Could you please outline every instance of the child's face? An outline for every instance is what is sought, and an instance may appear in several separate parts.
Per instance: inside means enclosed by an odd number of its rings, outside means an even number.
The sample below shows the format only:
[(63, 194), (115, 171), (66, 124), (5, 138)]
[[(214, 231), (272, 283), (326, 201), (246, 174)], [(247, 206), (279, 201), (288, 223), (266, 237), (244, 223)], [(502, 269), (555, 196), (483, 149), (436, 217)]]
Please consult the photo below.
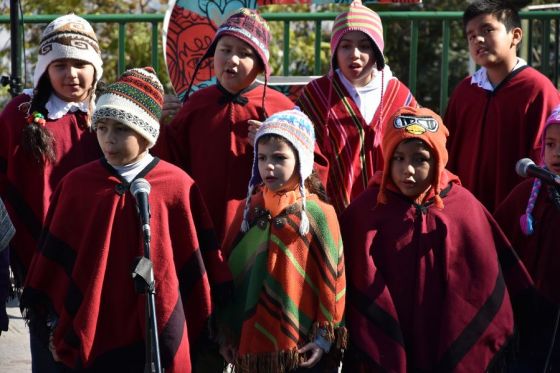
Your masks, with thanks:
[(544, 161), (546, 166), (550, 171), (556, 173), (554, 174), (560, 175), (560, 124), (553, 124), (549, 125), (546, 131), (545, 138)]
[(214, 68), (217, 79), (224, 88), (231, 93), (235, 94), (253, 83), (257, 76), (262, 70), (261, 64), (258, 56), (251, 46), (238, 38), (226, 35), (218, 40), (214, 56)]
[(364, 33), (360, 31), (352, 31), (344, 34), (336, 50), (336, 57), (338, 66), (345, 77), (356, 87), (361, 87), (366, 85), (372, 80), (372, 73), (375, 63), (374, 51), (371, 39)]
[(70, 59), (54, 60), (48, 67), (48, 73), (49, 79), (56, 95), (66, 102), (79, 102), (85, 100), (89, 95), (93, 85), (95, 77), (95, 70), (92, 64), (80, 60)]
[(133, 163), (139, 160), (143, 157), (148, 146), (148, 141), (134, 130), (127, 126), (113, 119), (103, 119), (97, 123), (97, 128), (96, 130), (98, 141), (108, 163), (114, 166), (122, 166)]
[(418, 140), (407, 141), (405, 140), (398, 145), (394, 152), (391, 162), (391, 177), (394, 183), (402, 194), (417, 202), (422, 198), (425, 192), (427, 192), (431, 185), (434, 177), (434, 168), (435, 161), (428, 147), (422, 141)]
[(476, 64), (488, 68), (499, 67), (510, 62), (516, 58), (516, 49), (522, 37), (522, 30), (519, 28), (513, 28), (508, 32), (505, 25), (501, 22), (492, 14), (481, 14), (468, 22), (466, 26), (466, 31), (469, 49), (470, 54)]
[(296, 171), (297, 162), (295, 153), (289, 145), (282, 141), (278, 141), (273, 139), (258, 141), (257, 147), (258, 167), (260, 175), (266, 187), (273, 192), (280, 192), (294, 189), (299, 182), (299, 177)]

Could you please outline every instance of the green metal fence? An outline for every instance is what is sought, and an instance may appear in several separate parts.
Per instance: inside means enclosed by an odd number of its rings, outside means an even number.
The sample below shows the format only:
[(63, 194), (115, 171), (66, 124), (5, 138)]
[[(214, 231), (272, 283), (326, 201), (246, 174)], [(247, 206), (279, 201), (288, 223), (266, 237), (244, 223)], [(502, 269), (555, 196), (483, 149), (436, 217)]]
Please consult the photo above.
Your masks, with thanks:
[[(449, 91), (449, 56), (451, 48), (451, 36), (452, 23), (461, 20), (462, 12), (420, 12), (388, 11), (379, 13), (384, 22), (399, 22), (408, 24), (410, 31), (409, 40), (408, 85), (412, 92), (416, 93), (418, 77), (418, 61), (419, 29), (421, 22), (439, 22), (441, 26), (439, 33), (441, 39), (439, 107), (444, 108), (447, 102)], [(550, 77), (558, 88), (559, 72), (559, 41), (560, 11), (540, 11), (522, 12), (521, 16), (526, 21), (524, 38), (528, 52), (526, 57), (531, 66), (537, 61), (539, 70)], [(151, 62), (157, 72), (160, 68), (158, 61), (159, 50), (160, 28), (163, 21), (163, 14), (113, 14), (111, 15), (84, 15), (86, 19), (92, 23), (109, 23), (118, 25), (118, 70), (120, 74), (125, 68), (126, 42), (126, 25), (130, 23), (151, 23)], [(290, 75), (290, 29), (295, 22), (309, 21), (314, 22), (315, 37), (314, 74), (320, 76), (321, 68), (320, 52), (322, 37), (322, 22), (334, 20), (336, 13), (326, 12), (322, 13), (264, 13), (263, 16), (270, 22), (283, 22), (283, 75)], [(57, 15), (35, 15), (22, 17), (24, 24), (46, 24), (54, 19)], [(9, 16), (0, 16), (0, 24), (9, 24)], [(538, 44), (540, 53), (532, 53)], [(535, 40), (534, 34), (539, 35), (541, 40)], [(539, 32), (534, 32), (537, 27)], [(534, 60), (538, 55), (538, 61)]]

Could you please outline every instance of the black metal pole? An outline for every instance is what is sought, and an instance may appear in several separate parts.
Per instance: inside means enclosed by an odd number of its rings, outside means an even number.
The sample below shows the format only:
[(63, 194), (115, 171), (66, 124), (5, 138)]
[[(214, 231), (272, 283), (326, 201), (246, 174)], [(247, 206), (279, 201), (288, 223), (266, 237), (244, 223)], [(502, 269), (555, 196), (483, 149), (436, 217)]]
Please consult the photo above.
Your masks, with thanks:
[(22, 92), (22, 25), (21, 25), (19, 0), (10, 0), (10, 13), (11, 35), (11, 66), (10, 87), (9, 91), (13, 98)]
[[(150, 365), (151, 363), (150, 371), (158, 373), (162, 372), (160, 356), (159, 342), (158, 333), (155, 300), (155, 284), (153, 270), (153, 266), (150, 266), (150, 277), (152, 280), (147, 289), (147, 315), (149, 327), (147, 331), (146, 341), (150, 340), (151, 354)], [(150, 254), (150, 236), (144, 230), (144, 257), (151, 261)]]

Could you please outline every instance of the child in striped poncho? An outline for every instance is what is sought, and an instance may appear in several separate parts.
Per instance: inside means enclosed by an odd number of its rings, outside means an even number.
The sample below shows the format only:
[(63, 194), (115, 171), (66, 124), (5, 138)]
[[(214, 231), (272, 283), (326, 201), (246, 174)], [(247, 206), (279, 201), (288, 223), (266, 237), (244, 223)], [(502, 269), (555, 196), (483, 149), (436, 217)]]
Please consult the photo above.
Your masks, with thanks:
[(223, 321), (230, 329), (221, 350), (227, 361), (233, 363), (237, 371), (250, 372), (335, 371), (340, 359), (340, 352), (346, 343), (346, 330), (342, 324), (345, 301), (345, 277), (342, 244), (335, 210), (320, 197), (325, 193), (312, 172), (313, 164), (314, 134), (313, 126), (308, 117), (297, 109), (277, 113), (268, 118), (259, 129), (255, 138), (255, 158), (245, 208), (240, 209), (226, 239), (226, 253), (235, 284), (234, 301), (224, 314)]

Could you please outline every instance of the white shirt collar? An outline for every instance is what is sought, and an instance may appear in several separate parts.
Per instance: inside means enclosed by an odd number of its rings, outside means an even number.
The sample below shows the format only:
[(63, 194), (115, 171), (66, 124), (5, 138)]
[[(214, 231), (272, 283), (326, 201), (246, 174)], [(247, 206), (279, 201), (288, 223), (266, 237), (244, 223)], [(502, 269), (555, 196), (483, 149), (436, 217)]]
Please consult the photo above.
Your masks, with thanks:
[[(89, 113), (89, 99), (81, 102), (67, 102), (63, 100), (54, 94), (51, 94), (48, 101), (45, 106), (45, 107), (48, 112), (48, 118), (52, 120), (60, 119), (69, 112), (81, 111), (85, 113)], [(32, 98), (33, 96), (33, 89), (25, 89), (22, 93), (26, 94)], [(92, 103), (93, 109), (96, 104)]]
[(126, 181), (130, 183), (136, 176), (150, 164), (154, 158), (147, 150), (145, 154), (142, 158), (135, 162), (127, 165), (121, 166), (112, 166)]
[[(475, 84), (479, 87), (485, 90), (490, 91), (494, 91), (495, 88), (490, 81), (488, 77), (487, 70), (485, 67), (482, 67), (474, 73), (471, 78), (471, 84)], [(512, 70), (512, 72), (526, 65), (527, 65), (526, 61), (520, 58), (517, 58), (517, 63)]]

